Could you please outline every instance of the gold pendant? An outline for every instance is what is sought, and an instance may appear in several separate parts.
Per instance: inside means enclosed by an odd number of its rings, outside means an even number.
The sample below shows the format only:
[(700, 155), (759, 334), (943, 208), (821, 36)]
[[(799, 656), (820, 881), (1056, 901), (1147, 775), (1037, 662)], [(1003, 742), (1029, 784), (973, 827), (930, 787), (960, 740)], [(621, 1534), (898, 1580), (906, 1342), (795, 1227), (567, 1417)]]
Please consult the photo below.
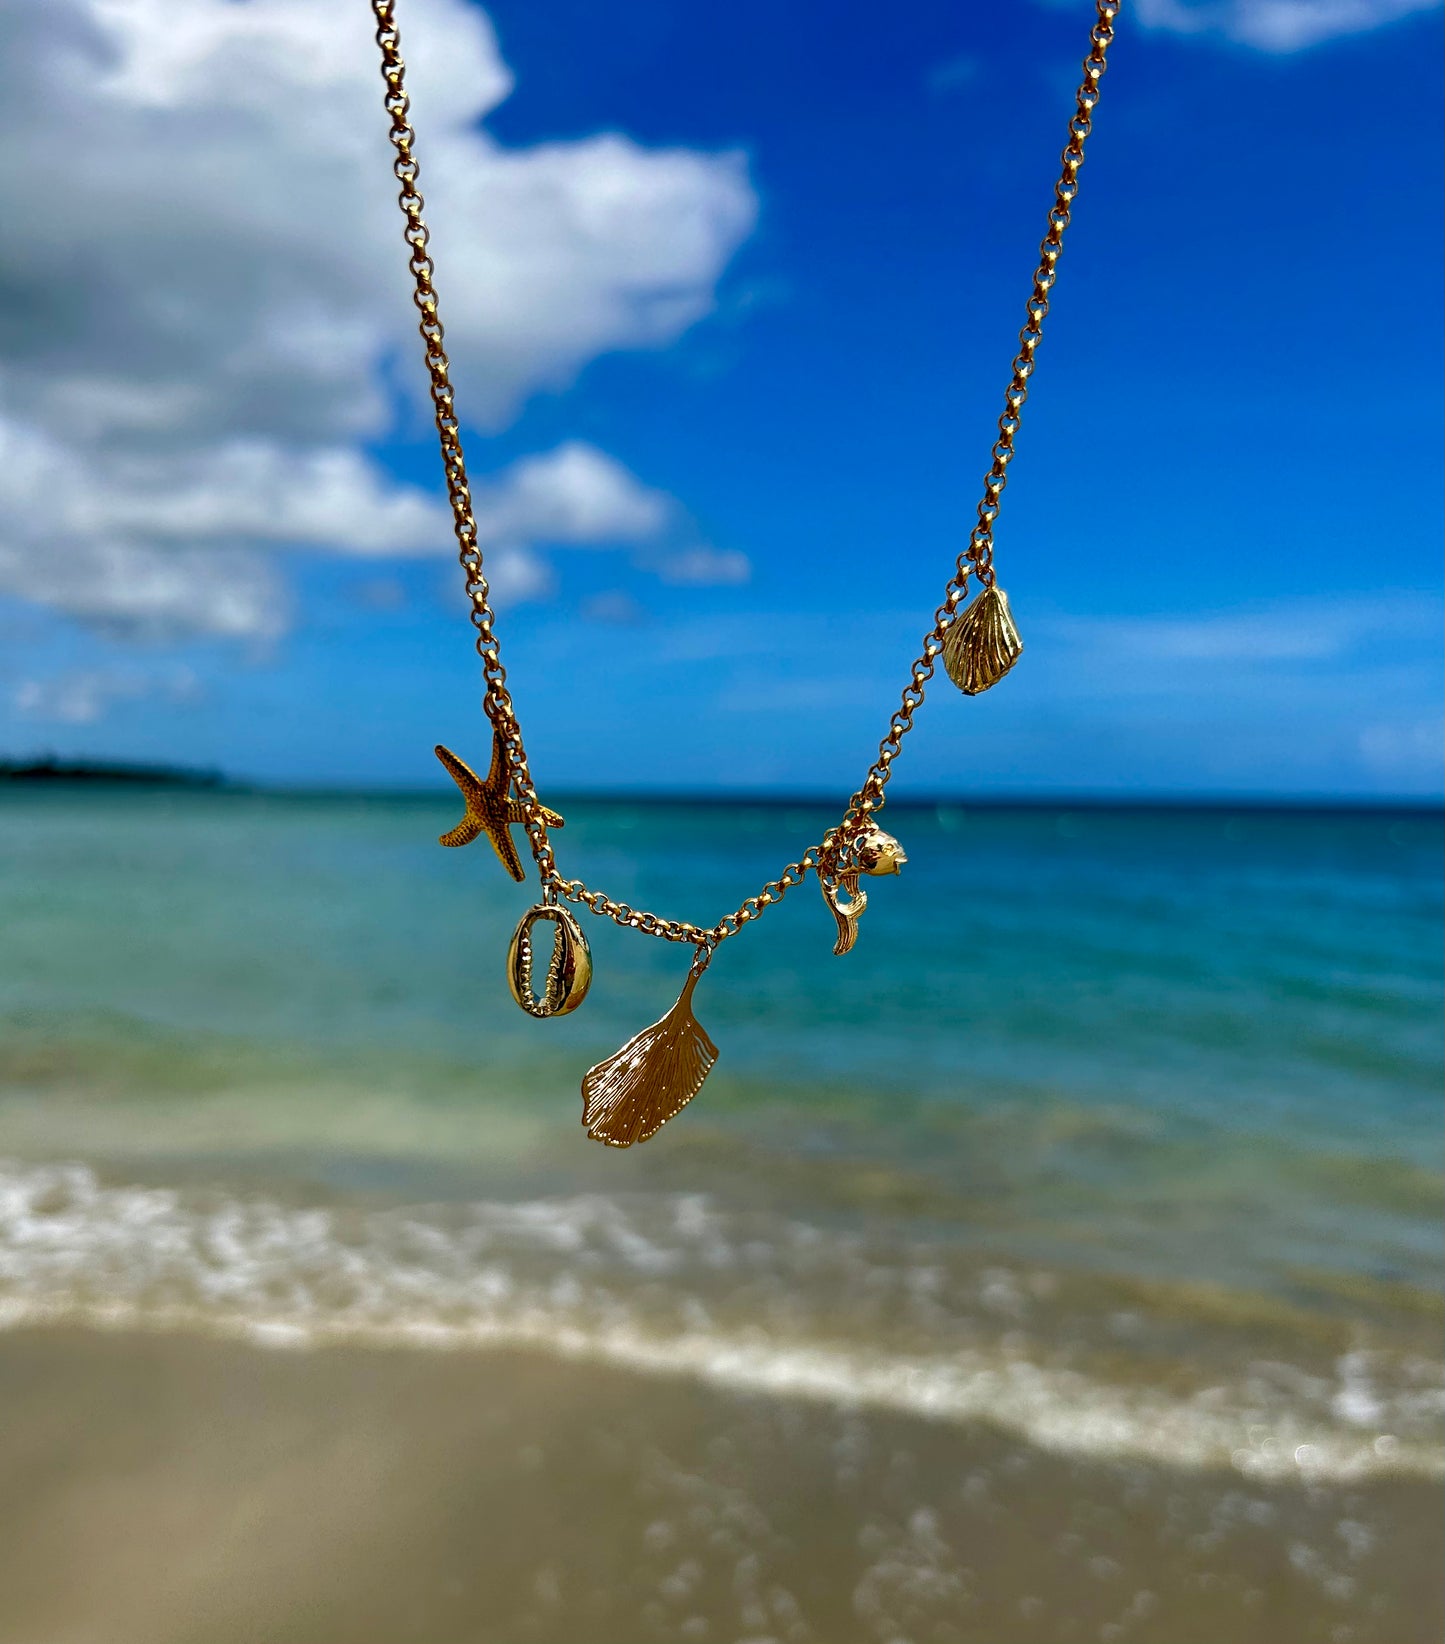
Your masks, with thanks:
[(977, 695), (994, 685), (1013, 667), (1023, 648), (1022, 640), (1013, 621), (1007, 597), (1001, 587), (987, 587), (950, 629), (944, 642), (943, 661), (949, 677), (966, 695)]
[[(509, 826), (527, 821), (527, 807), (510, 796), (511, 781), (499, 732), (494, 727), (491, 763), (486, 781), (479, 779), (469, 766), (443, 746), (437, 745), (434, 751), (461, 791), (467, 807), (463, 820), (438, 840), (445, 847), (461, 847), (485, 833), (513, 879), (521, 883), (526, 877)], [(565, 819), (545, 806), (538, 806), (547, 828), (563, 828)]]
[[(513, 997), (525, 1012), (539, 1018), (569, 1014), (581, 1005), (591, 984), (592, 966), (589, 944), (576, 918), (567, 909), (555, 904), (544, 903), (533, 907), (520, 921), (512, 937), (507, 956), (507, 981)], [(534, 988), (532, 930), (538, 920), (550, 920), (556, 925), (543, 991), (539, 998)]]
[(718, 1050), (691, 1012), (691, 996), (707, 960), (694, 963), (677, 1002), (664, 1017), (629, 1040), (619, 1051), (587, 1071), (582, 1083), (583, 1122), (590, 1137), (612, 1147), (627, 1147), (647, 1140), (695, 1096), (717, 1060)]
[(868, 904), (868, 894), (859, 888), (859, 875), (881, 876), (899, 873), (908, 857), (897, 839), (873, 824), (859, 834), (853, 843), (851, 855), (858, 867), (835, 875), (825, 869), (818, 874), (823, 897), (839, 926), (833, 953), (839, 956), (849, 953), (856, 942), (858, 923)]
[(858, 873), (850, 873), (834, 877), (820, 874), (819, 879), (822, 895), (838, 924), (838, 935), (832, 952), (838, 956), (848, 953), (856, 942), (859, 921), (868, 904), (867, 893), (860, 890)]
[(909, 859), (899, 841), (893, 836), (875, 825), (871, 825), (854, 840), (854, 853), (861, 872), (870, 876), (897, 875)]

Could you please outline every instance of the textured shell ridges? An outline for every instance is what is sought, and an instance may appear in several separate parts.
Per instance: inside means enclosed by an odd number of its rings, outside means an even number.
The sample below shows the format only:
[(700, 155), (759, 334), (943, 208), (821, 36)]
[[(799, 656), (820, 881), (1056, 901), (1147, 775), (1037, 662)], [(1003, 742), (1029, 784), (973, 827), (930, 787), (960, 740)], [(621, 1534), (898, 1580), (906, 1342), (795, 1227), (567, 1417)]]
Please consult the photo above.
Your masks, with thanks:
[(944, 641), (943, 662), (950, 678), (966, 695), (977, 695), (994, 685), (1013, 667), (1023, 649), (1023, 643), (1013, 620), (1006, 594), (996, 586), (986, 589), (953, 625)]
[(582, 1083), (583, 1121), (591, 1138), (618, 1148), (646, 1141), (695, 1096), (718, 1058), (718, 1050), (692, 1013), (691, 998), (696, 978), (691, 975), (674, 1007), (661, 1019), (632, 1038), (620, 1050), (588, 1071)]

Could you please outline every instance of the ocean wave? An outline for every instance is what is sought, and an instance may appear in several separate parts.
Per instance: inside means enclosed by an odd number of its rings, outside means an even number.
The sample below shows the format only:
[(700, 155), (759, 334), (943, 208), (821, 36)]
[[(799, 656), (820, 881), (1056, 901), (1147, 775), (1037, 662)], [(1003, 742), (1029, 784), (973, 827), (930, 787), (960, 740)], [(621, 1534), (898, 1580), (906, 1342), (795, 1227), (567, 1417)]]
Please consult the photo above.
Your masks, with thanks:
[(1052, 1452), (1234, 1470), (1258, 1478), (1352, 1479), (1389, 1473), (1445, 1477), (1440, 1366), (1419, 1357), (1359, 1345), (1315, 1364), (1215, 1349), (1196, 1360), (1184, 1349), (1162, 1368), (1146, 1314), (1115, 1311), (1099, 1318), (1108, 1353), (1080, 1351), (1085, 1329), (1068, 1312), (1059, 1275), (959, 1262), (931, 1246), (881, 1247), (860, 1234), (724, 1210), (695, 1195), (657, 1195), (630, 1201), (601, 1195), (390, 1210), (287, 1206), (262, 1199), (147, 1186), (109, 1186), (84, 1165), (0, 1165), (0, 1328), (53, 1325), (207, 1333), (274, 1349), (350, 1344), (437, 1350), (523, 1348), (653, 1375), (689, 1377), (740, 1393), (881, 1410), (957, 1424), (987, 1422)]

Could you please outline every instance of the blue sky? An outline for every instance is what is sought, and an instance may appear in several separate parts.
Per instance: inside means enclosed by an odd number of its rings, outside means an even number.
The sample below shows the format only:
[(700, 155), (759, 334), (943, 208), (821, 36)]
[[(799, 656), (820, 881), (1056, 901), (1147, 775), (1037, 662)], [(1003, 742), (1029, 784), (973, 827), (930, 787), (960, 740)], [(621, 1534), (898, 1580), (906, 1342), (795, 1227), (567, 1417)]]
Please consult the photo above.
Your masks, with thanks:
[[(492, 4), (493, 41), (466, 0), (413, 0), (420, 158), (438, 158), (429, 198), (469, 453), (490, 511), (505, 657), (542, 788), (851, 790), (866, 770), (973, 514), (1057, 163), (1089, 16), (1075, 4), (732, 7)], [(1151, 0), (1122, 18), (997, 537), (997, 564), (1029, 647), (1018, 669), (984, 699), (935, 685), (895, 776), (896, 792), (1434, 795), (1441, 791), (1439, 10), (1402, 1), (1229, 0), (1204, 8)], [(374, 169), (385, 164), (366, 40), (331, 43), (338, 10), (314, 0), (187, 1), (121, 39), (93, 0), (65, 0), (19, 47), (71, 102), (41, 217), (0, 272), (19, 294), (0, 333), (13, 529), (0, 543), (0, 749), (196, 761), (270, 781), (434, 785), (437, 739), (484, 760), (487, 740), (460, 581), (436, 526), (437, 465), (408, 338), (400, 240)], [(114, 222), (87, 192), (97, 153), (143, 155), (179, 121), (196, 154), (179, 211), (125, 167)], [(235, 90), (237, 52), (266, 72), (280, 40), (292, 85), (323, 57), (329, 78), (314, 98)], [(284, 161), (301, 174), (299, 205), (279, 211), (271, 178)], [(136, 237), (178, 241), (163, 288)]]

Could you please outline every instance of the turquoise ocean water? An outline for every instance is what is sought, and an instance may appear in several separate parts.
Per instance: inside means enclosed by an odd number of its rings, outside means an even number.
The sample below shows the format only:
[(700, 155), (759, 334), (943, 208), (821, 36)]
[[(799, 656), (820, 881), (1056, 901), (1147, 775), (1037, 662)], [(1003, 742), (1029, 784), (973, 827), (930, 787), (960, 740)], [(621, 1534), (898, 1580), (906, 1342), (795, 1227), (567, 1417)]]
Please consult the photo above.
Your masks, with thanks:
[[(753, 1391), (993, 1423), (1032, 1444), (1072, 1454), (1150, 1457), (1257, 1479), (1445, 1473), (1439, 1356), (1442, 823), (1431, 813), (890, 807), (911, 860), (900, 879), (874, 882), (857, 949), (832, 957), (833, 924), (811, 881), (718, 953), (695, 1004), (722, 1057), (700, 1097), (645, 1147), (618, 1154), (587, 1141), (580, 1126), (579, 1075), (673, 1002), (687, 955), (585, 915), (597, 969), (591, 997), (574, 1017), (539, 1024), (515, 1009), (501, 975), (507, 937), (532, 895), (508, 881), (486, 849), (439, 850), (454, 800), (14, 788), (0, 798), (0, 1323), (74, 1322), (209, 1332), (278, 1345), (353, 1339), (440, 1349), (513, 1342)], [(573, 803), (559, 844), (564, 868), (639, 906), (709, 920), (770, 877), (830, 820), (808, 805)]]

